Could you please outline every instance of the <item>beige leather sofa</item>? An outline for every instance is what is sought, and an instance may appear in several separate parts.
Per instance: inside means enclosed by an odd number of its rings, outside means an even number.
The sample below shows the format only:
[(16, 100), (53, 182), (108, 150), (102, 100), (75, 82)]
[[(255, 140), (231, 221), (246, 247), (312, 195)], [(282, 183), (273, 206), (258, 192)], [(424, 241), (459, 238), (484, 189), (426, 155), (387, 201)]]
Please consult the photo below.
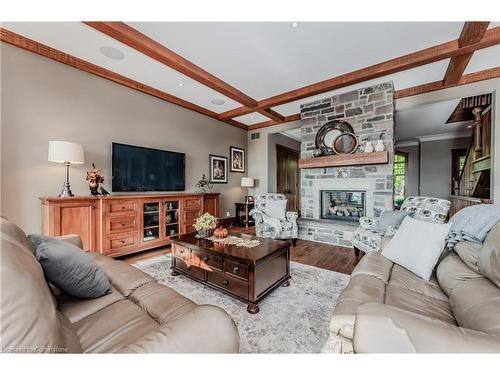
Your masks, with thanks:
[[(214, 306), (198, 305), (169, 288), (158, 283), (152, 278), (134, 267), (108, 257), (97, 254), (91, 254), (108, 276), (112, 285), (112, 293), (96, 299), (77, 299), (55, 292), (45, 281), (42, 269), (35, 257), (31, 243), (21, 229), (12, 223), (2, 218), (1, 225), (1, 317), (0, 350), (4, 352), (97, 353), (148, 353), (183, 352), (236, 353), (239, 349), (239, 335), (233, 320), (224, 310)], [(79, 238), (73, 236), (65, 239), (81, 246)]]
[(464, 241), (457, 245), (456, 251), (446, 255), (441, 259), (431, 280), (427, 282), (404, 268), (391, 262), (378, 252), (365, 254), (354, 270), (347, 288), (341, 293), (332, 318), (330, 337), (323, 350), (327, 352), (346, 353), (394, 353), (398, 352), (415, 353), (447, 353), (500, 352), (500, 222), (488, 235), (483, 246)]

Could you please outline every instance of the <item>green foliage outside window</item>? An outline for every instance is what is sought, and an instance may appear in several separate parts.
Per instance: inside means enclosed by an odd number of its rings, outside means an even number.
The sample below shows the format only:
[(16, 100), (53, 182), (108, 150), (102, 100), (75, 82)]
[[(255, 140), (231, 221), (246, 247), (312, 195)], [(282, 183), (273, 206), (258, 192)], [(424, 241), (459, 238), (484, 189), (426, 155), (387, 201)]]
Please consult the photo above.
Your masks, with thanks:
[(466, 160), (466, 156), (464, 155), (460, 156), (459, 157), (459, 172), (461, 173), (463, 171), (465, 164)]
[(405, 154), (401, 154), (397, 153), (395, 156), (394, 161), (393, 174), (394, 172), (394, 200), (396, 205), (400, 205), (404, 199), (405, 195), (405, 178), (406, 172), (407, 158)]

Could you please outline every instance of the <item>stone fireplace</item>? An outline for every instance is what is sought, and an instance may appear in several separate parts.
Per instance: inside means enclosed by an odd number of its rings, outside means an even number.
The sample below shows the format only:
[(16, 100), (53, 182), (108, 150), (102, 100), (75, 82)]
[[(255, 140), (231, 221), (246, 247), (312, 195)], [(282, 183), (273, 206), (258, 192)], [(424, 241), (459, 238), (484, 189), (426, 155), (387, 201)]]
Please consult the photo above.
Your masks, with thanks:
[(360, 217), (365, 216), (365, 199), (366, 193), (365, 191), (345, 190), (322, 190), (321, 192), (320, 215), (321, 219), (332, 220), (349, 221), (358, 222)]
[(392, 209), (393, 201), (393, 179), (394, 129), (393, 115), (394, 111), (394, 90), (392, 81), (323, 99), (301, 106), (301, 158), (310, 158), (315, 148), (315, 136), (322, 125), (334, 119), (341, 119), (346, 121), (352, 126), (361, 146), (367, 141), (375, 141), (382, 139), (389, 154), (389, 164), (383, 164), (301, 169), (301, 218), (299, 222), (299, 238), (319, 242), (344, 246), (351, 246), (352, 233), (359, 224), (359, 216), (379, 216), (384, 209)]

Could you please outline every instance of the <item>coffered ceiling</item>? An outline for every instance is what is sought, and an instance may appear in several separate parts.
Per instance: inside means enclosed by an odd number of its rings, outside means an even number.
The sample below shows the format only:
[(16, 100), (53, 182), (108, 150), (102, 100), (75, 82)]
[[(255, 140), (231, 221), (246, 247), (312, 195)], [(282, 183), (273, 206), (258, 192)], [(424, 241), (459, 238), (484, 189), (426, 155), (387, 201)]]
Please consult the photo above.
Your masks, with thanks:
[[(174, 103), (245, 129), (250, 129), (277, 124), (297, 119), (301, 103), (375, 83), (392, 80), (400, 97), (442, 88), (445, 83), (454, 85), (500, 76), (500, 26), (493, 23), (433, 22), (378, 23), (364, 22), (299, 23), (297, 27), (285, 22), (224, 23), (148, 22), (111, 23), (99, 22), (47, 22), (43, 23), (2, 23), (2, 41), (9, 43)], [(108, 48), (107, 56), (100, 50)]]

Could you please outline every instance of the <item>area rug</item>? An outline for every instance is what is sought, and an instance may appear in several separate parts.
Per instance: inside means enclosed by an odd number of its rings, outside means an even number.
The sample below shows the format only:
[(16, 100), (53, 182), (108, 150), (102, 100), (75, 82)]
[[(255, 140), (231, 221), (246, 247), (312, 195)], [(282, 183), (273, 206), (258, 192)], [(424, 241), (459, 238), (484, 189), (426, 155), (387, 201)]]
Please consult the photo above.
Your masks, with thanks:
[(209, 304), (221, 307), (232, 316), (238, 328), (240, 336), (240, 352), (245, 353), (319, 353), (328, 336), (329, 330), (329, 324), (333, 310), (340, 293), (346, 286), (349, 280), (348, 275), (298, 263), (291, 261), (291, 275), (290, 286), (277, 289), (260, 304), (260, 312), (256, 314), (249, 314), (246, 309), (246, 304), (183, 276), (171, 276), (170, 271), (171, 258), (169, 254), (133, 264), (156, 279), (161, 283), (170, 287), (198, 304)]

